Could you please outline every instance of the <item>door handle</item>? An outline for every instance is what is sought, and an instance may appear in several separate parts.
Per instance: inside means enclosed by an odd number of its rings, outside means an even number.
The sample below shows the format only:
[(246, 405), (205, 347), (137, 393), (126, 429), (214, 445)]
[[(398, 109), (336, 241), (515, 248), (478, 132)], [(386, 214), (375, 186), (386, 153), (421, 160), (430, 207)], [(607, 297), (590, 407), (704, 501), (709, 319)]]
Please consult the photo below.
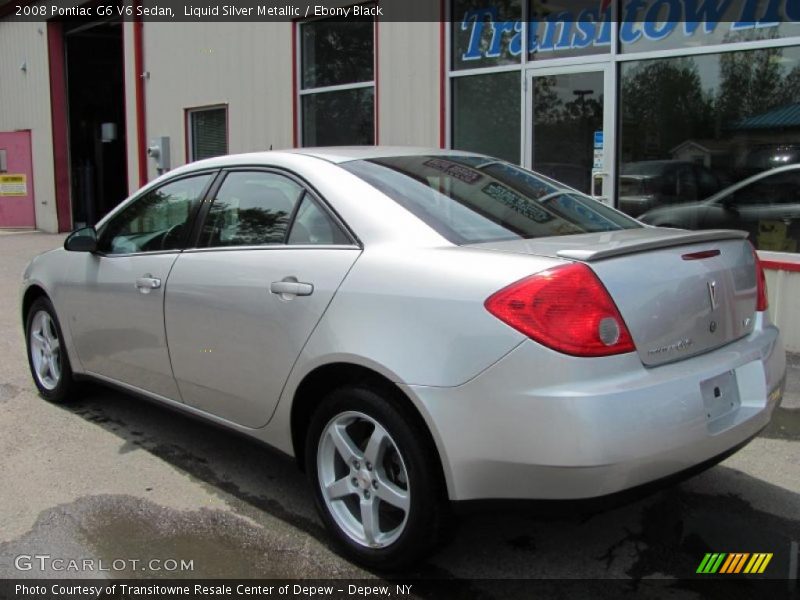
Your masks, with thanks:
[(147, 274), (142, 277), (136, 279), (136, 287), (140, 292), (145, 294), (149, 293), (153, 290), (161, 287), (161, 279), (152, 277), (150, 274)]
[(270, 284), (270, 293), (277, 294), (283, 296), (308, 296), (312, 294), (314, 289), (313, 284), (291, 280), (285, 280), (283, 281), (275, 281)]

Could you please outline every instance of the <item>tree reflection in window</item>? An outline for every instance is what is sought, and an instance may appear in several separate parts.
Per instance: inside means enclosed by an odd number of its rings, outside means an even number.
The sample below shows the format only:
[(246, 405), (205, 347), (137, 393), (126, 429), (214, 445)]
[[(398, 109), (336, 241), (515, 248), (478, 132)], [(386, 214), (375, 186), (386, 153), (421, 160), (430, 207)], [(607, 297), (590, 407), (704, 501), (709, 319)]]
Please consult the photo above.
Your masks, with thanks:
[(209, 211), (201, 237), (201, 244), (210, 247), (267, 245), (284, 243), (289, 220), (295, 205), (304, 191), (301, 187), (288, 178), (272, 173), (249, 173), (241, 172), (228, 175)]
[(186, 225), (211, 176), (206, 174), (171, 182), (135, 200), (107, 223), (99, 233), (99, 251), (109, 254), (117, 254), (178, 249), (184, 241)]

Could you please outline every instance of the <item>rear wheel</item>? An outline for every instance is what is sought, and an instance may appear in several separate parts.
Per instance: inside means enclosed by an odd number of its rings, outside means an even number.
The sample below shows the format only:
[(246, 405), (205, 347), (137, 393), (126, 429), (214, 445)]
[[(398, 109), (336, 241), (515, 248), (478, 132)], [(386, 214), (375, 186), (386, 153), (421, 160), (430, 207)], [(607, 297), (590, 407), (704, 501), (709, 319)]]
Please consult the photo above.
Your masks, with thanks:
[(439, 538), (446, 505), (438, 464), (427, 441), (427, 436), (413, 430), (413, 421), (403, 408), (378, 389), (354, 386), (339, 389), (325, 398), (312, 419), (306, 446), (306, 468), (313, 487), (318, 510), (344, 552), (362, 564), (382, 569), (398, 569), (422, 558), (433, 549)]
[(33, 378), (41, 396), (50, 402), (61, 403), (69, 399), (74, 387), (72, 372), (64, 344), (62, 331), (52, 304), (45, 296), (34, 301), (28, 313), (26, 325), (26, 333), (28, 360)]

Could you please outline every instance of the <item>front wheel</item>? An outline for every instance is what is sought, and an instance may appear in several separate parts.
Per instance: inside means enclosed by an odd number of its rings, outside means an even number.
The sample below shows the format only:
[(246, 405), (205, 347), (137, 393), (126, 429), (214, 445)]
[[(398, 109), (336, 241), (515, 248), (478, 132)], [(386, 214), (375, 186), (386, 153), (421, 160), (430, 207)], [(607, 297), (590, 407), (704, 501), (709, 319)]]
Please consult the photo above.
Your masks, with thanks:
[(74, 386), (72, 372), (64, 343), (62, 331), (52, 304), (49, 299), (43, 297), (36, 300), (29, 310), (26, 325), (27, 355), (32, 376), (41, 396), (50, 402), (61, 403), (69, 399)]
[(446, 508), (446, 502), (439, 468), (426, 432), (414, 431), (414, 420), (405, 408), (378, 389), (354, 386), (339, 389), (325, 398), (312, 419), (306, 446), (306, 468), (313, 487), (318, 510), (344, 552), (358, 562), (367, 566), (387, 570), (402, 568), (422, 558), (434, 548), (439, 537)]

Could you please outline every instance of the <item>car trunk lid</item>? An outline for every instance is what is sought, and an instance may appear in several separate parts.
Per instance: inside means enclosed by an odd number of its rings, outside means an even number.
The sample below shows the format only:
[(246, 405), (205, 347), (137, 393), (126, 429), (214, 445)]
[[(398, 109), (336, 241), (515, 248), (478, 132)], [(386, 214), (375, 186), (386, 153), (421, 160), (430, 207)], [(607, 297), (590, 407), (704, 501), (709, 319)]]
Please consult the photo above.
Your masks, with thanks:
[(617, 305), (634, 341), (641, 361), (648, 366), (655, 366), (691, 357), (715, 349), (746, 335), (753, 330), (757, 291), (755, 257), (744, 232), (724, 230), (695, 231), (644, 228), (638, 229), (535, 239), (484, 243), (473, 246), (487, 250), (548, 256), (587, 263), (601, 280)]

